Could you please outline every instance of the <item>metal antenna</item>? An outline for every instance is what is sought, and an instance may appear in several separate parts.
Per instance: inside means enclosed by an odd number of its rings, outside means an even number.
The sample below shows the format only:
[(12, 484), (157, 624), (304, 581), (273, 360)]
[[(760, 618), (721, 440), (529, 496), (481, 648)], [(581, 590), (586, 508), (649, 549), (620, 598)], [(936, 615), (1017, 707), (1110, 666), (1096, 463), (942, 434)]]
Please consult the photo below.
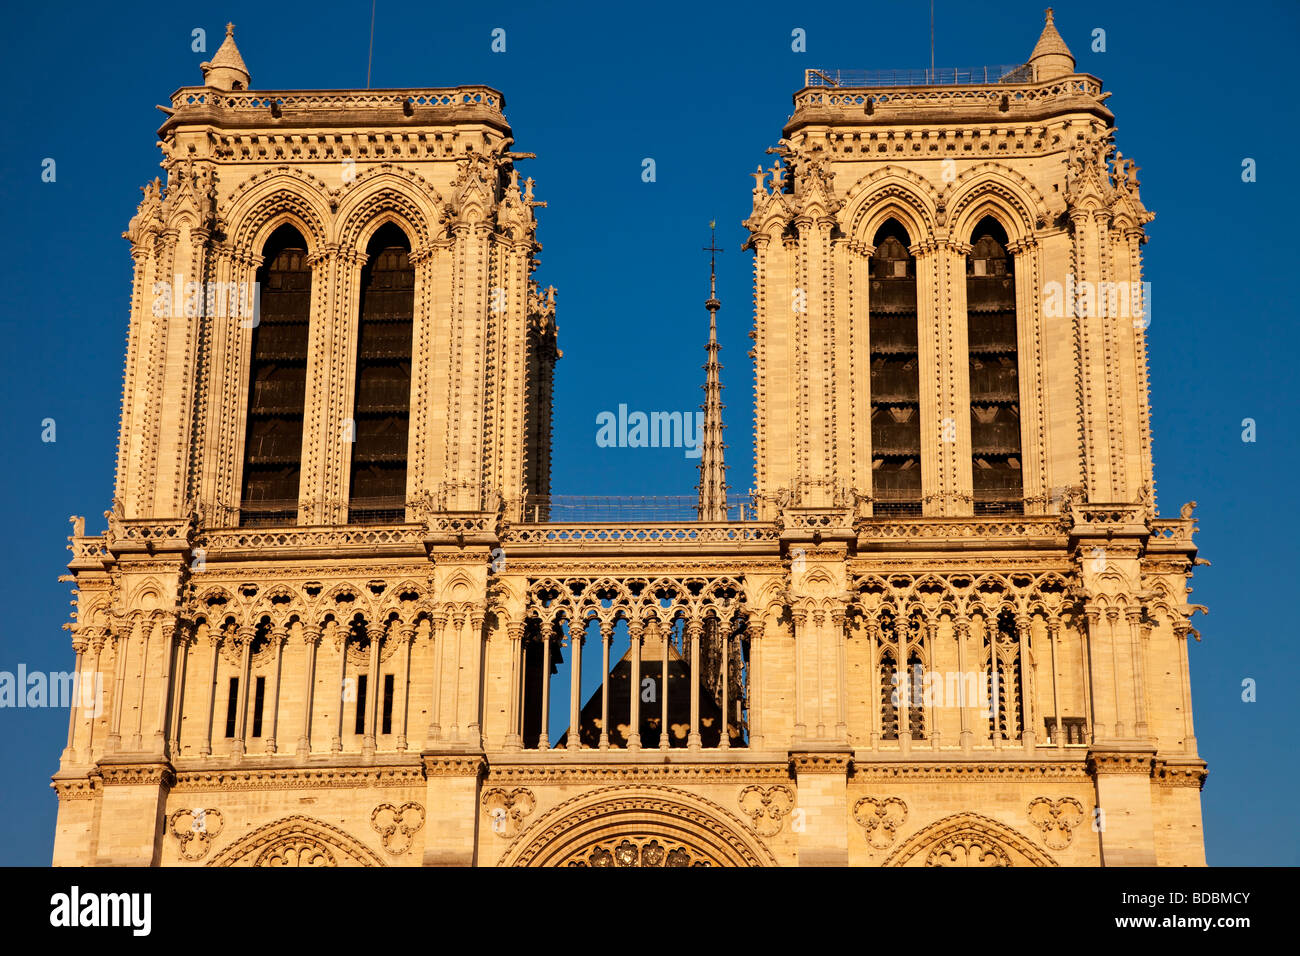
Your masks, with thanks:
[(935, 62), (935, 35), (934, 0), (930, 0), (930, 60), (931, 82), (934, 82)]
[(369, 89), (371, 82), (371, 69), (373, 58), (373, 44), (376, 0), (372, 0), (372, 14), (370, 28), (369, 52), (368, 56), (366, 89)]

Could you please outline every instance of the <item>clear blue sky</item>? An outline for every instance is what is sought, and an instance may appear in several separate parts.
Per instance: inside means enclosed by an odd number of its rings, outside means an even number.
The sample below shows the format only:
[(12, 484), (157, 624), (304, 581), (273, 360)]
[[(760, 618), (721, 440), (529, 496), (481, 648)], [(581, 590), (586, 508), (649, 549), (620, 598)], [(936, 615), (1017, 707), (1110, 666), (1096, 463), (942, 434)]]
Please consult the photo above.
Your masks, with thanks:
[[(741, 250), (754, 168), (778, 137), (805, 68), (922, 68), (928, 64), (928, 4), (678, 4), (401, 4), (379, 0), (372, 85), (390, 87), (487, 83), (504, 91), (518, 149), (539, 154), (525, 169), (539, 182), (542, 283), (558, 287), (561, 360), (557, 375), (553, 491), (578, 494), (692, 494), (696, 471), (680, 450), (596, 449), (595, 414), (605, 409), (692, 409), (701, 399), (709, 219), (719, 224), (721, 323), (732, 489), (746, 491), (751, 477), (750, 260)], [(1297, 5), (1243, 3), (1056, 3), (1056, 22), (1079, 62), (1113, 91), (1120, 149), (1142, 166), (1143, 200), (1156, 213), (1145, 258), (1154, 297), (1150, 343), (1157, 485), (1164, 513), (1197, 499), (1202, 553), (1214, 567), (1198, 569), (1193, 600), (1211, 606), (1190, 653), (1197, 733), (1211, 772), (1202, 799), (1211, 864), (1297, 864), (1297, 693), (1288, 684), (1300, 662), (1291, 608), (1279, 599), (1296, 564), (1284, 550), (1298, 532), (1291, 476), (1297, 475), (1295, 227)], [(19, 4), (7, 10), (0, 69), (6, 146), (0, 153), (0, 307), (7, 347), (0, 350), (5, 544), (0, 581), (0, 670), (70, 670), (65, 543), (69, 514), (84, 514), (95, 533), (111, 498), (131, 263), (122, 233), (139, 199), (138, 187), (157, 174), (156, 109), (179, 86), (194, 85), (231, 19), (256, 89), (363, 87), (370, 3), (346, 4)], [(66, 738), (67, 710), (1, 710), (0, 723), (0, 863), (46, 864), (51, 854), (56, 802), (48, 783)], [(1042, 26), (1041, 2), (967, 3), (938, 0), (937, 66), (1008, 64), (1026, 60)], [(208, 55), (190, 51), (194, 27), (207, 29)], [(1242, 158), (1257, 160), (1258, 182), (1241, 182)], [(1242, 679), (1258, 682), (1258, 703), (1241, 702)], [(1257, 421), (1258, 442), (1241, 442), (1242, 418)], [(807, 30), (808, 53), (790, 51), (795, 27)], [(506, 53), (490, 52), (491, 30), (506, 29)], [(56, 419), (57, 442), (40, 441), (44, 418)], [(645, 157), (656, 159), (657, 183), (640, 180)], [(1090, 52), (1094, 28), (1106, 30), (1106, 53)], [(46, 157), (57, 160), (57, 182), (40, 181)]]

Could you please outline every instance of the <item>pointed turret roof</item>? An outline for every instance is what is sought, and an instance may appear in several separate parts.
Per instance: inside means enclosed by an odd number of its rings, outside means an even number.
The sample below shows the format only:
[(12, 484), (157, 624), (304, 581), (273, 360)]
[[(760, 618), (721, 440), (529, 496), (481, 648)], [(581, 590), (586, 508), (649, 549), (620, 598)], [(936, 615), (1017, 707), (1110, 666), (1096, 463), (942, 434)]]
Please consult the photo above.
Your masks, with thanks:
[(200, 64), (204, 77), (205, 85), (227, 90), (248, 89), (250, 81), (250, 74), (235, 43), (233, 23), (227, 23), (225, 39), (210, 62)]
[(1045, 10), (1045, 25), (1028, 62), (1035, 69), (1035, 79), (1040, 80), (1071, 74), (1075, 72), (1075, 60), (1067, 45), (1055, 27), (1052, 7)]

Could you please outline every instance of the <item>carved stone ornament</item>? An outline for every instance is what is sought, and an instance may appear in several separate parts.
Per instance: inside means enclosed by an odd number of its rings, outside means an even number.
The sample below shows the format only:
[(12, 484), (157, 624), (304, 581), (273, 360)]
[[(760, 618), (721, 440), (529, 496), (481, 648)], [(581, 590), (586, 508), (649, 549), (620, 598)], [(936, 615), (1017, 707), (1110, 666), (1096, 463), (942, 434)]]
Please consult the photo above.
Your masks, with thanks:
[(740, 791), (738, 802), (742, 812), (748, 816), (755, 831), (761, 836), (773, 836), (782, 829), (784, 817), (790, 813), (794, 805), (795, 799), (794, 793), (789, 787), (782, 785), (767, 787), (752, 785), (744, 788)]
[(395, 855), (403, 854), (409, 849), (413, 835), (422, 828), (425, 818), (425, 811), (421, 805), (411, 802), (398, 807), (391, 804), (380, 804), (373, 810), (371, 817), (371, 825), (380, 834), (383, 846), (386, 851)]
[(1069, 845), (1072, 837), (1072, 830), (1084, 819), (1084, 809), (1078, 800), (1071, 797), (1065, 797), (1055, 801), (1041, 796), (1031, 801), (1028, 806), (1028, 819), (1042, 832), (1044, 843), (1051, 849), (1063, 849)]
[(490, 788), (483, 793), (482, 804), (489, 819), (492, 831), (498, 836), (506, 839), (513, 838), (522, 830), (524, 818), (534, 810), (536, 802), (532, 792), (526, 788), (519, 788), (508, 790), (501, 788)]
[(179, 854), (186, 860), (196, 861), (204, 857), (211, 848), (212, 842), (221, 832), (224, 826), (223, 815), (216, 809), (193, 809), (183, 808), (173, 812), (168, 819), (169, 832), (179, 841)]
[(853, 812), (854, 819), (866, 832), (867, 841), (873, 848), (884, 849), (893, 844), (899, 827), (907, 820), (908, 809), (904, 801), (896, 797), (889, 797), (882, 800), (870, 796), (861, 798), (855, 805)]

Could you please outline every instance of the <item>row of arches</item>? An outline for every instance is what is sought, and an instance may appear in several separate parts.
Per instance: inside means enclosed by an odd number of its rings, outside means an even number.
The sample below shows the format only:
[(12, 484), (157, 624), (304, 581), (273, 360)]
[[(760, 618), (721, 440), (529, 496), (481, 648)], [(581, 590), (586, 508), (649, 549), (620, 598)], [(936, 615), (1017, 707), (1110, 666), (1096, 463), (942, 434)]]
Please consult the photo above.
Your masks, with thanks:
[[(986, 215), (977, 222), (970, 237), (970, 251), (965, 260), (967, 348), (970, 390), (969, 412), (974, 513), (1023, 513), (1018, 352), (1018, 326), (1015, 268), (1006, 231), (996, 218)], [(876, 514), (920, 515), (922, 508), (922, 473), (921, 394), (916, 262), (910, 237), (900, 220), (890, 217), (876, 230), (870, 267), (869, 330), (871, 397), (872, 494)], [(955, 423), (944, 422), (938, 441), (955, 441)]]
[[(303, 421), (311, 343), (312, 267), (305, 238), (294, 225), (285, 223), (274, 230), (265, 243), (257, 276), (257, 310), (253, 322), (239, 520), (242, 527), (297, 524), (303, 453)], [(395, 223), (382, 224), (369, 240), (361, 276), (352, 415), (344, 421), (344, 441), (351, 444), (348, 523), (400, 522), (405, 506), (415, 282), (410, 239)]]

